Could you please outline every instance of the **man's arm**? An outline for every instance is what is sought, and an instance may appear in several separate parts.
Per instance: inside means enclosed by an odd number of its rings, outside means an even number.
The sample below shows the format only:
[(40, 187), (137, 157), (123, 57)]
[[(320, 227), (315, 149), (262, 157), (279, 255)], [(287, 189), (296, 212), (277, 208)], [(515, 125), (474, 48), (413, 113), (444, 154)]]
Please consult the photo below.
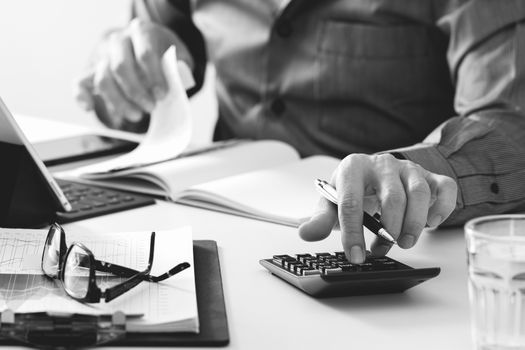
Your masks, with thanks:
[(182, 54), (191, 57), (192, 71), (197, 85), (188, 91), (188, 95), (192, 95), (199, 90), (202, 86), (204, 79), (206, 64), (207, 60), (204, 40), (202, 35), (192, 20), (189, 1), (185, 0), (134, 0), (132, 6), (132, 17), (161, 24), (174, 32), (181, 42), (177, 47), (177, 52), (186, 51)]
[(525, 209), (525, 25), (525, 3), (521, 1), (470, 1), (458, 9), (441, 17), (437, 24), (450, 35), (448, 59), (456, 87), (455, 108), (459, 116), (449, 119), (436, 134), (438, 139), (403, 149), (395, 150), (407, 159), (419, 164), (427, 170), (452, 177), (458, 183), (458, 194), (456, 208), (445, 224), (459, 224), (475, 216), (521, 210)]
[[(357, 264), (364, 260), (364, 238), (361, 219), (363, 210), (370, 212), (381, 210), (381, 223), (397, 240), (400, 247), (411, 248), (417, 241), (425, 225), (436, 226), (442, 223), (457, 224), (477, 215), (525, 209), (525, 85), (525, 58), (522, 53), (525, 46), (525, 26), (521, 22), (525, 15), (525, 2), (518, 0), (495, 1), (489, 0), (465, 1), (460, 7), (449, 10), (447, 1), (435, 0), (436, 11), (445, 13), (437, 22), (450, 36), (448, 59), (456, 87), (456, 109), (459, 115), (450, 119), (436, 132), (438, 139), (403, 149), (391, 150), (390, 154), (370, 155), (352, 154), (343, 160), (331, 179), (337, 190), (341, 202), (337, 208), (321, 198), (317, 212), (298, 229), (304, 240), (319, 240), (329, 235), (337, 221), (340, 225), (343, 248), (349, 260)], [(392, 246), (383, 240), (377, 238), (371, 246), (372, 254), (385, 255)]]

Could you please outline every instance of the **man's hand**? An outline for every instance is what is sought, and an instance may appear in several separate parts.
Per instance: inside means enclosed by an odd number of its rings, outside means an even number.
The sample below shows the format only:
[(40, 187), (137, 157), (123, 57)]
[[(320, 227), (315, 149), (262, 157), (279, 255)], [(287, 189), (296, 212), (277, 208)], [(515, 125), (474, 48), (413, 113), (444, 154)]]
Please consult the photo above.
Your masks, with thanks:
[[(407, 249), (414, 246), (425, 226), (436, 227), (445, 220), (456, 207), (457, 186), (454, 180), (449, 177), (429, 172), (417, 164), (407, 160), (399, 160), (389, 154), (375, 155), (353, 154), (344, 158), (332, 177), (331, 182), (337, 190), (339, 203), (337, 207), (322, 197), (317, 211), (308, 222), (303, 223), (299, 229), (300, 236), (306, 241), (314, 241), (326, 238), (331, 232), (334, 226), (339, 222), (344, 250), (348, 259), (354, 263), (362, 263), (365, 258), (365, 244), (362, 223), (364, 210), (372, 215), (379, 211), (381, 215), (381, 221), (386, 230), (397, 240), (400, 247)], [(392, 246), (389, 242), (377, 237), (371, 247), (372, 253), (377, 256), (384, 256)]]
[[(120, 128), (125, 121), (135, 123), (140, 121), (144, 113), (151, 113), (157, 101), (165, 96), (167, 89), (167, 83), (163, 74), (161, 63), (163, 53), (172, 45), (176, 45), (178, 60), (184, 60), (190, 67), (194, 67), (192, 59), (176, 35), (168, 29), (152, 22), (133, 19), (127, 27), (114, 31), (103, 40), (94, 56), (86, 74), (78, 82), (76, 96), (78, 103), (86, 110), (96, 109), (99, 119), (108, 126), (114, 128)], [(98, 106), (101, 102), (105, 106)]]

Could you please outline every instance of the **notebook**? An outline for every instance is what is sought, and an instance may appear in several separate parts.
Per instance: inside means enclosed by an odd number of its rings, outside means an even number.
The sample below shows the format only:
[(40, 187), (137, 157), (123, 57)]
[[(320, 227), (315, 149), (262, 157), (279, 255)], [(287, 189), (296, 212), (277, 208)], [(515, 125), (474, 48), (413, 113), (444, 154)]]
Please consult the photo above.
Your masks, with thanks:
[[(136, 333), (165, 333), (180, 332), (199, 333), (199, 326), (191, 228), (186, 227), (172, 230), (156, 231), (156, 237), (152, 275), (159, 275), (181, 262), (186, 261), (190, 263), (191, 267), (160, 283), (144, 282), (110, 302), (103, 302), (92, 304), (80, 303), (66, 295), (59, 283), (44, 276), (41, 270), (41, 257), (48, 230), (0, 229), (0, 248), (3, 258), (0, 267), (0, 313), (8, 309), (16, 313), (37, 313), (41, 312), (62, 313), (66, 312), (84, 315), (111, 315), (120, 310), (126, 315), (126, 331)], [(80, 233), (66, 230), (66, 243), (81, 242), (91, 250), (97, 259), (103, 260), (142, 271), (147, 265), (151, 232), (125, 232), (121, 233), (93, 232)], [(118, 283), (112, 275), (111, 283)], [(97, 282), (105, 283), (105, 279)]]
[(329, 179), (339, 163), (338, 159), (326, 156), (314, 156), (302, 159), (292, 147), (282, 142), (270, 140), (262, 141), (244, 141), (193, 156), (180, 158), (143, 167), (138, 167), (110, 173), (83, 173), (79, 170), (55, 174), (58, 178), (76, 179), (124, 190), (148, 194), (163, 197), (178, 203), (290, 226), (297, 226), (312, 215), (319, 198), (313, 183), (316, 178)]

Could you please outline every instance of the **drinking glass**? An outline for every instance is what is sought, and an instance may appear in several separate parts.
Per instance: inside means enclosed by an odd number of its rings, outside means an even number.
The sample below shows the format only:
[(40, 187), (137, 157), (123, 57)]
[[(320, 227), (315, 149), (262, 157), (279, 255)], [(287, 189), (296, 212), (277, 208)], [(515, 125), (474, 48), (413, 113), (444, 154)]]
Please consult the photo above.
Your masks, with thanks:
[(469, 292), (472, 332), (475, 349), (482, 350), (512, 350), (525, 349), (525, 215), (496, 215), (477, 218), (466, 223), (465, 230), (468, 259)]

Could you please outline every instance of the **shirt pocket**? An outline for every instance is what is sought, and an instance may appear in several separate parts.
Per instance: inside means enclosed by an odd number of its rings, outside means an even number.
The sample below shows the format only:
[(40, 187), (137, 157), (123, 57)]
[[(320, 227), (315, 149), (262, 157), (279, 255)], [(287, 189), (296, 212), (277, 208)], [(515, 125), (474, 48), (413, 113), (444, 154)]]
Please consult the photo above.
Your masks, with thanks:
[(320, 131), (347, 144), (348, 152), (373, 152), (408, 145), (421, 140), (436, 126), (453, 112), (452, 107), (453, 91), (449, 76), (445, 55), (446, 45), (427, 27), (415, 25), (393, 25), (383, 26), (333, 21), (328, 21), (323, 24), (317, 45), (319, 78), (316, 89), (317, 98), (320, 102)]

